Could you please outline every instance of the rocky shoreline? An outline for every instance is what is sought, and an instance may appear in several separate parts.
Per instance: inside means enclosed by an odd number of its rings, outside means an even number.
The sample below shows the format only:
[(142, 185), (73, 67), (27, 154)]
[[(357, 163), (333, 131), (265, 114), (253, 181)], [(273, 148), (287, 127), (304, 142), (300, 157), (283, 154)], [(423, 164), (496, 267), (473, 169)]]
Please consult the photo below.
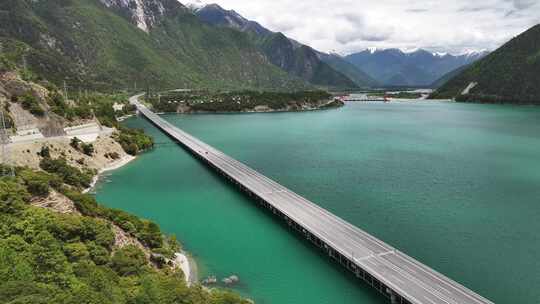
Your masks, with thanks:
[(98, 173), (94, 176), (92, 181), (89, 187), (83, 190), (82, 193), (87, 193), (93, 190), (102, 174), (106, 172), (115, 170), (120, 168), (126, 165), (132, 161), (136, 159), (136, 157), (130, 155), (126, 155), (121, 158), (120, 159), (113, 162), (98, 170)]

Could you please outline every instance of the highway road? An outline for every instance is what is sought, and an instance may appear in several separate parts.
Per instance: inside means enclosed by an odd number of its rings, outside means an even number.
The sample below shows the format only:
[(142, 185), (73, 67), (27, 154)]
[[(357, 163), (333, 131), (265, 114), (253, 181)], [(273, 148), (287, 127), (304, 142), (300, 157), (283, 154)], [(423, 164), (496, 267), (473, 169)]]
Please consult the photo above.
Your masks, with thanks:
[(375, 237), (304, 198), (276, 182), (176, 127), (154, 113), (138, 101), (141, 95), (131, 97), (130, 102), (136, 106), (139, 112), (156, 126), (201, 159), (243, 188), (248, 193), (269, 204), (272, 208), (297, 225), (304, 234), (313, 241), (313, 237), (322, 242), (322, 246), (334, 258), (338, 257), (347, 268), (363, 278), (373, 282), (372, 278), (385, 285), (373, 284), (394, 303), (437, 304), (486, 304), (493, 303), (451, 279), (441, 274)]

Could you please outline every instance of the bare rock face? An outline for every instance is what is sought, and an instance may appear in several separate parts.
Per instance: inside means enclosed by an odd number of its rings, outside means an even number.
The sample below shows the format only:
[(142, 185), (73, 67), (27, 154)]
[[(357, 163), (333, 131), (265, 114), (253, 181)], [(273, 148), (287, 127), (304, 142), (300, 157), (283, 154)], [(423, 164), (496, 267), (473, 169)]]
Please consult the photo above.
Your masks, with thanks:
[(37, 129), (46, 137), (65, 135), (64, 128), (64, 119), (49, 111), (49, 106), (47, 102), (49, 95), (49, 91), (44, 87), (38, 84), (21, 79), (17, 73), (11, 72), (0, 74), (0, 100), (9, 100), (13, 97), (19, 97), (28, 94), (33, 95), (38, 101), (42, 109), (46, 111), (44, 117), (36, 117), (17, 103), (9, 103), (9, 113), (17, 130), (22, 130)]
[(44, 101), (48, 95), (48, 91), (43, 87), (39, 85), (25, 81), (19, 77), (18, 73), (11, 72), (7, 72), (0, 75), (0, 85), (1, 89), (8, 97), (15, 96), (21, 96), (25, 94), (30, 93), (40, 100)]
[(115, 10), (127, 18), (140, 29), (148, 33), (154, 25), (158, 23), (160, 18), (168, 12), (172, 12), (179, 8), (187, 10), (182, 4), (175, 0), (100, 0), (104, 5)]
[(31, 201), (31, 205), (39, 207), (46, 208), (59, 213), (66, 214), (75, 214), (80, 215), (76, 208), (74, 203), (68, 198), (62, 194), (52, 189), (48, 196), (44, 198), (38, 198)]

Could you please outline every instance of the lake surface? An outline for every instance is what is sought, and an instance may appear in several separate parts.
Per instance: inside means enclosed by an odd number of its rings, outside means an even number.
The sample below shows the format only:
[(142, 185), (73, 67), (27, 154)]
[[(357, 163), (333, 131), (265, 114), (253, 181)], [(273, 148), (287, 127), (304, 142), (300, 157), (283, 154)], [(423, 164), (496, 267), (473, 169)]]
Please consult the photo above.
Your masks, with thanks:
[[(349, 104), (341, 109), (299, 113), (206, 115), (165, 115), (167, 120), (394, 246), (497, 303), (540, 303), (540, 108), (431, 102), (380, 104)], [(175, 235), (197, 259), (202, 276), (213, 274), (221, 278), (235, 273), (241, 278), (236, 290), (260, 303), (308, 303), (312, 304), (387, 303), (381, 297), (343, 271), (225, 182), (143, 119), (134, 117), (125, 123), (130, 126), (143, 128), (155, 138), (157, 144), (155, 149), (104, 178), (97, 188), (97, 199), (108, 206), (123, 209), (159, 223), (164, 231)]]

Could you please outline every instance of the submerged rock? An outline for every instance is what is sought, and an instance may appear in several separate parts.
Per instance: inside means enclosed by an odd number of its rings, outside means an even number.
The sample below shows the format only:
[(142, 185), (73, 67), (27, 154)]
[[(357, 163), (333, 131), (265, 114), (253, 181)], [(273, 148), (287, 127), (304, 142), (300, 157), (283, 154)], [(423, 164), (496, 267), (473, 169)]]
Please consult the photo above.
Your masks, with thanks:
[(203, 284), (208, 285), (217, 283), (217, 278), (214, 276), (210, 276), (208, 277), (202, 281)]
[(236, 275), (232, 275), (230, 276), (223, 279), (222, 278), (222, 282), (228, 285), (236, 283), (239, 281), (239, 277)]

